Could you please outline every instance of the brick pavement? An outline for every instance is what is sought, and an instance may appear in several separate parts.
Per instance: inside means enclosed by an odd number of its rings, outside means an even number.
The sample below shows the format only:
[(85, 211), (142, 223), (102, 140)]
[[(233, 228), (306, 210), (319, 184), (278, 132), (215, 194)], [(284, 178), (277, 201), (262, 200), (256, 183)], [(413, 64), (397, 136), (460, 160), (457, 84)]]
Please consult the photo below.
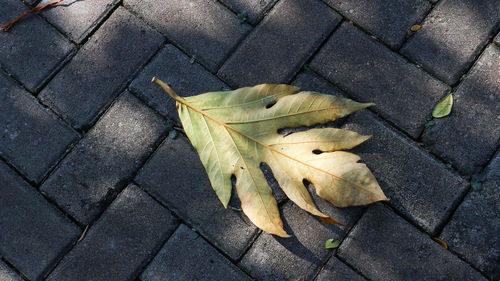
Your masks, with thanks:
[[(59, 5), (23, 19), (8, 32), (0, 32), (0, 280), (414, 280), (500, 280), (500, 196), (500, 2), (495, 0), (372, 1), (360, 0), (194, 0), (142, 1), (134, 0), (65, 0)], [(332, 124), (375, 136), (354, 150), (375, 174), (390, 201), (367, 207), (338, 209), (312, 195), (320, 210), (345, 223), (342, 227), (323, 224), (287, 200), (272, 182), (286, 229), (294, 237), (285, 239), (260, 232), (241, 212), (231, 208), (225, 210), (215, 196), (198, 156), (181, 131), (172, 139), (171, 129), (179, 130), (174, 104), (163, 92), (149, 82), (153, 75), (167, 82), (182, 96), (266, 82), (295, 84), (305, 89), (374, 102), (378, 105)], [(22, 12), (50, 0), (4, 0), (0, 6), (0, 24), (5, 24)], [(456, 99), (451, 116), (433, 120), (430, 113), (437, 102), (451, 91)], [(324, 242), (330, 238), (342, 241), (338, 249), (325, 249)], [(447, 250), (435, 241), (436, 236), (448, 244)], [(236, 208), (240, 205), (235, 195), (229, 205)], [(415, 23), (423, 26), (418, 31), (409, 30)]]

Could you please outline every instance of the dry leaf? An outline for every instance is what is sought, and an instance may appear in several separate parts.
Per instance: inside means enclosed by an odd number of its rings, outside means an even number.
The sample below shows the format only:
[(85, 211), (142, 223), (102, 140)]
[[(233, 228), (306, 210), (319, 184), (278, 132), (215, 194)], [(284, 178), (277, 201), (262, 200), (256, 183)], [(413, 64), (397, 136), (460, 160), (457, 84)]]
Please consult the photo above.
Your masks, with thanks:
[(261, 162), (265, 162), (271, 169), (277, 181), (284, 192), (293, 202), (305, 210), (331, 223), (335, 221), (317, 209), (303, 183), (303, 179), (313, 183), (319, 196), (339, 207), (363, 205), (382, 200), (387, 200), (376, 180), (365, 164), (357, 163), (360, 158), (356, 155), (342, 151), (356, 146), (369, 138), (351, 131), (332, 128), (314, 129), (293, 133), (285, 137), (277, 133), (278, 129), (313, 125), (331, 121), (372, 105), (367, 103), (363, 104), (348, 99), (311, 92), (296, 93), (298, 88), (287, 85), (264, 84), (225, 92), (211, 92), (191, 97), (181, 98), (160, 80), (153, 78), (153, 82), (159, 85), (177, 101), (177, 109), (186, 134), (197, 151), (208, 175), (211, 185), (222, 204), (227, 207), (231, 194), (231, 176), (235, 175), (237, 193), (241, 202), (241, 208), (253, 223), (264, 231), (284, 237), (290, 237), (284, 230), (276, 201), (260, 167)]
[(422, 26), (417, 24), (412, 26), (411, 25), (411, 29), (410, 27), (411, 31), (413, 31), (414, 32), (419, 30), (419, 28), (420, 30)]
[(446, 249), (448, 249), (448, 247), (446, 243), (442, 240), (436, 237), (432, 239), (437, 242), (439, 244)]
[(436, 105), (432, 113), (432, 116), (436, 118), (444, 117), (450, 114), (452, 109), (453, 103), (453, 97), (451, 93), (448, 95)]

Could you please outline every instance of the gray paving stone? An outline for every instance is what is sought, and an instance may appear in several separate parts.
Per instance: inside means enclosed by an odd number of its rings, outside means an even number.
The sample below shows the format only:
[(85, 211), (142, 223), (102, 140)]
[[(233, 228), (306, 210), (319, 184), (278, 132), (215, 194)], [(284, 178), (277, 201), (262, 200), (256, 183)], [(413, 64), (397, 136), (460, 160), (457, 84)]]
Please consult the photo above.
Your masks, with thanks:
[(451, 88), (433, 78), (423, 71), (408, 63), (402, 58), (348, 23), (344, 23), (330, 38), (310, 64), (313, 69), (356, 99), (362, 102), (373, 102), (377, 104), (373, 109), (394, 123), (415, 138), (419, 136), (426, 118), (430, 115), (434, 106)]
[[(75, 46), (52, 27), (36, 15), (31, 15), (18, 22), (7, 32), (0, 32), (0, 64), (25, 85), (30, 91), (37, 91), (41, 85), (52, 74), (71, 52), (75, 50)], [(28, 9), (20, 0), (4, 0), (1, 5), (0, 20), (2, 25), (7, 23), (14, 19)]]
[(434, 152), (452, 163), (465, 173), (473, 166), (483, 166), (495, 151), (500, 143), (500, 55), (500, 47), (491, 44), (484, 52), (466, 78), (461, 83), (454, 94), (454, 103), (451, 115), (447, 117), (435, 120), (435, 125), (423, 134), (423, 141)]
[[(326, 209), (328, 215), (346, 225), (342, 227), (335, 225), (328, 225), (315, 218), (292, 203), (288, 201), (285, 205), (282, 211), (282, 217), (285, 229), (293, 237), (289, 238), (280, 238), (263, 232), (245, 255), (241, 261), (241, 265), (254, 277), (258, 280), (311, 280), (331, 254), (332, 250), (326, 249), (325, 244), (326, 240), (331, 239), (342, 240), (350, 227), (354, 223), (361, 213), (361, 208), (338, 209), (330, 205), (320, 209)], [(322, 203), (326, 206), (326, 201)]]
[(498, 234), (500, 233), (500, 162), (500, 155), (499, 153), (489, 166), (486, 179), (479, 191), (472, 190), (465, 198), (446, 227), (441, 235), (441, 239), (447, 243), (451, 250), (456, 252), (486, 274), (493, 280), (500, 280), (500, 238)]
[(126, 91), (111, 108), (76, 146), (49, 177), (41, 187), (44, 192), (78, 221), (83, 224), (88, 224), (113, 200), (116, 195), (127, 183), (150, 154), (165, 131), (165, 121), (151, 109)]
[(368, 210), (341, 245), (338, 252), (340, 258), (352, 265), (368, 278), (374, 280), (482, 280), (487, 281), (481, 274), (427, 236), (416, 229), (411, 225), (378, 202)]
[[(179, 216), (195, 228), (204, 236), (234, 260), (238, 259), (246, 249), (256, 233), (256, 228), (246, 217), (243, 213), (224, 208), (218, 199), (210, 185), (208, 178), (196, 152), (189, 142), (185, 137), (180, 136), (175, 139), (167, 138), (160, 147), (137, 175), (136, 181), (156, 198), (165, 204)], [(230, 201), (230, 206), (239, 207)], [(232, 196), (236, 196), (234, 189)]]
[(500, 45), (500, 31), (494, 39), (494, 42), (498, 45)]
[(316, 281), (342, 280), (357, 281), (365, 281), (367, 280), (350, 268), (335, 257), (332, 257), (324, 267), (315, 280)]
[(175, 105), (175, 101), (159, 87), (151, 82), (152, 77), (156, 77), (167, 83), (181, 96), (190, 96), (212, 91), (227, 90), (231, 89), (215, 76), (206, 70), (196, 62), (191, 63), (189, 58), (173, 45), (167, 44), (158, 54), (142, 71), (131, 83), (130, 88), (136, 94), (163, 115), (180, 123)]
[(18, 87), (13, 81), (1, 74), (0, 75), (0, 155), (6, 159), (21, 172), (31, 180), (35, 182), (40, 182), (45, 175), (56, 163), (63, 155), (70, 144), (78, 138), (78, 134), (60, 120), (56, 119), (55, 115), (38, 103), (38, 101), (27, 92)]
[(32, 187), (1, 161), (0, 162), (0, 227), (1, 231), (0, 240), (0, 252), (3, 257), (16, 267), (19, 271), (32, 280), (40, 280), (61, 255), (65, 253), (80, 234), (80, 229), (70, 221), (63, 214), (50, 204)]
[(170, 212), (161, 206), (137, 186), (131, 184), (122, 192), (101, 217), (88, 231), (87, 236), (69, 252), (49, 276), (47, 280), (134, 280), (151, 257), (156, 253), (167, 238), (175, 229), (177, 222)]
[(254, 25), (263, 18), (265, 12), (271, 8), (271, 6), (278, 0), (261, 0), (257, 1), (253, 0), (222, 0), (223, 3), (232, 9), (240, 14), (246, 11), (247, 15), (247, 21)]
[(300, 91), (312, 91), (317, 92), (334, 95), (336, 96), (345, 97), (344, 93), (339, 89), (318, 75), (313, 72), (309, 71), (303, 71), (297, 75), (297, 76), (291, 84), (300, 88)]
[(123, 8), (118, 8), (111, 16), (78, 52), (69, 64), (65, 66), (43, 90), (39, 96), (40, 100), (57, 112), (77, 129), (85, 129), (89, 127), (129, 80), (132, 76), (160, 47), (164, 39), (160, 34), (153, 30)]
[(354, 118), (350, 118), (344, 127), (365, 135), (373, 135), (373, 138), (352, 150), (366, 163), (373, 173), (390, 201), (388, 203), (397, 209), (431, 234), (435, 234), (444, 221), (450, 216), (454, 208), (458, 204), (461, 197), (466, 191), (468, 185), (466, 181), (446, 168), (443, 163), (437, 161), (426, 152), (390, 128), (369, 112), (365, 111), (356, 114)]
[(199, 61), (214, 73), (237, 45), (252, 28), (246, 24), (240, 24), (236, 16), (224, 7), (215, 1), (195, 0), (196, 1), (184, 0), (167, 0), (163, 1), (149, 0), (125, 0), (124, 5), (139, 14), (147, 22), (154, 26), (161, 32), (166, 35), (169, 39)]
[(413, 35), (404, 45), (401, 52), (415, 61), (444, 81), (449, 84), (454, 84), (473, 62), (485, 44), (489, 36), (493, 36), (500, 23), (500, 0), (485, 0), (481, 1), (469, 0), (441, 0), (423, 22), (422, 28)]
[(264, 19), (229, 58), (217, 73), (232, 86), (246, 86), (264, 83), (288, 83), (304, 63), (327, 37), (333, 29), (341, 20), (340, 16), (321, 2), (316, 0), (285, 0), (279, 2)]
[(185, 280), (187, 281), (204, 280), (251, 280), (249, 277), (205, 241), (198, 235), (183, 224), (182, 224), (169, 239), (167, 242), (141, 275), (141, 281)]
[(420, 23), (431, 8), (431, 4), (426, 0), (405, 0), (401, 1), (371, 0), (326, 0), (325, 2), (345, 16), (371, 33), (382, 40), (392, 48), (396, 49), (400, 47), (407, 36), (411, 33), (410, 29), (412, 25)]
[[(66, 33), (70, 38), (79, 44), (120, 0), (93, 0), (91, 1), (70, 1), (66, 3), (60, 3), (56, 7), (44, 10), (41, 14), (44, 17), (50, 22)], [(48, 4), (54, 0), (42, 0), (38, 6)]]
[(5, 281), (23, 281), (23, 279), (14, 271), (7, 266), (4, 262), (0, 260), (0, 280)]

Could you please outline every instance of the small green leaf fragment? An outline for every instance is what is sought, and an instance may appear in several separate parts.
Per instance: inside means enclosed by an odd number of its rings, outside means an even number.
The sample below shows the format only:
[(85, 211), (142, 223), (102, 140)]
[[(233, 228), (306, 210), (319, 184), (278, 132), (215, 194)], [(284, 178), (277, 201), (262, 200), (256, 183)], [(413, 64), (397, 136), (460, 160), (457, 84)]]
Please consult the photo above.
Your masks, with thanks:
[(248, 19), (248, 12), (245, 10), (242, 11), (242, 12), (237, 15), (238, 20), (240, 24), (246, 23)]
[(479, 191), (481, 190), (481, 186), (482, 186), (481, 182), (477, 181), (472, 181), (471, 184), (472, 189), (475, 191)]
[(453, 104), (453, 97), (451, 93), (448, 95), (442, 100), (437, 104), (432, 113), (432, 117), (439, 118), (444, 117), (450, 114)]
[(428, 121), (425, 125), (426, 128), (430, 128), (435, 125), (435, 122), (433, 120), (429, 120), (431, 121)]
[(326, 240), (325, 244), (325, 248), (328, 249), (333, 249), (339, 247), (340, 243), (340, 241), (338, 240), (337, 240), (330, 239)]
[(168, 135), (169, 138), (171, 139), (175, 139), (177, 136), (177, 131), (175, 130), (171, 130)]

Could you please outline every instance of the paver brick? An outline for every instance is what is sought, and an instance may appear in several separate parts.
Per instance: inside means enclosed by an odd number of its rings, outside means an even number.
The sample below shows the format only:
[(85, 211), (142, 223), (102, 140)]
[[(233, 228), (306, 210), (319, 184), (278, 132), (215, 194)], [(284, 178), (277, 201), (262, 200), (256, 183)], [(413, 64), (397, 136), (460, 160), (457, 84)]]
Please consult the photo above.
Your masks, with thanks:
[(423, 134), (423, 141), (434, 152), (452, 163), (465, 173), (473, 166), (483, 166), (495, 151), (500, 142), (500, 48), (491, 43), (485, 50), (467, 77), (461, 83), (454, 94), (454, 105), (450, 116), (435, 120), (435, 125)]
[[(180, 217), (185, 220), (232, 259), (237, 260), (244, 252), (256, 233), (256, 228), (246, 217), (243, 213), (234, 211), (229, 208), (225, 209), (217, 198), (209, 182), (208, 178), (196, 152), (187, 139), (181, 136), (175, 139), (167, 138), (160, 147), (137, 175), (136, 181), (157, 199), (164, 203)], [(229, 206), (239, 207), (230, 202)], [(236, 196), (233, 190), (233, 197)]]
[(167, 83), (169, 83), (176, 93), (183, 97), (195, 95), (207, 92), (223, 90), (229, 90), (230, 88), (196, 62), (191, 63), (189, 58), (173, 45), (167, 44), (158, 54), (142, 71), (133, 81), (130, 86), (131, 91), (137, 94), (139, 98), (145, 101), (154, 108), (161, 114), (178, 123), (180, 123), (175, 105), (175, 101), (159, 87), (151, 82), (152, 77), (156, 77)]
[(123, 189), (152, 151), (165, 131), (165, 122), (166, 121), (128, 92), (124, 93), (111, 108), (76, 146), (49, 177), (41, 187), (44, 192), (78, 221), (83, 224), (89, 224), (114, 198), (119, 191)]
[(251, 280), (247, 275), (234, 265), (198, 235), (183, 224), (182, 223), (141, 275), (141, 281), (185, 280), (187, 281), (200, 280)]
[(311, 280), (331, 254), (332, 250), (326, 249), (325, 244), (326, 240), (331, 239), (335, 239), (342, 240), (350, 227), (354, 223), (361, 213), (361, 208), (338, 209), (332, 206), (326, 206), (325, 202), (322, 204), (328, 208), (320, 208), (329, 211), (326, 213), (342, 223), (346, 226), (341, 227), (337, 225), (327, 225), (292, 203), (288, 201), (283, 208), (282, 213), (282, 217), (285, 229), (293, 237), (289, 238), (282, 238), (268, 234), (263, 232), (242, 259), (241, 266), (247, 270), (250, 274), (258, 280)]
[(340, 16), (321, 2), (316, 0), (286, 0), (278, 2), (264, 19), (229, 58), (219, 70), (218, 75), (224, 79), (232, 86), (249, 86), (262, 83), (288, 83), (292, 77), (338, 24), (342, 20)]
[(14, 271), (7, 266), (4, 262), (0, 260), (0, 280), (5, 281), (23, 281), (23, 279)]
[[(74, 1), (70, 3), (62, 3), (57, 6), (57, 8), (47, 9), (40, 14), (70, 37), (70, 38), (80, 44), (85, 38), (119, 1), (120, 0), (94, 0), (92, 1)], [(42, 0), (38, 6), (45, 5), (53, 1), (51, 0)]]
[[(70, 53), (75, 50), (75, 46), (52, 27), (36, 15), (31, 15), (18, 22), (7, 32), (0, 32), (0, 64), (10, 73), (19, 80), (31, 91), (38, 91), (39, 87), (53, 74)], [(7, 23), (29, 9), (19, 0), (4, 0), (1, 5), (0, 18), (0, 22)]]
[(340, 258), (353, 266), (368, 278), (374, 280), (482, 280), (487, 281), (481, 274), (427, 236), (416, 229), (411, 225), (379, 203), (371, 207), (364, 215), (341, 245), (338, 252)]
[(87, 129), (95, 120), (98, 116), (132, 77), (135, 72), (149, 59), (160, 46), (164, 39), (160, 34), (153, 30), (123, 8), (118, 8), (111, 16), (80, 50), (75, 56), (54, 78), (43, 90), (39, 96), (42, 102), (50, 107), (78, 129)]
[(396, 49), (400, 47), (405, 39), (411, 32), (411, 26), (420, 23), (431, 8), (431, 4), (426, 0), (404, 0), (400, 1), (372, 0), (326, 0), (325, 2), (345, 16), (382, 40), (392, 48)]
[(489, 166), (487, 175), (481, 189), (477, 191), (473, 190), (467, 195), (448, 224), (444, 229), (441, 237), (448, 245), (452, 251), (456, 252), (489, 276), (492, 280), (496, 280), (500, 279), (500, 238), (498, 234), (500, 233), (500, 162), (500, 155), (499, 153)]
[(207, 67), (210, 71), (215, 72), (237, 44), (250, 31), (251, 27), (246, 24), (240, 24), (236, 16), (224, 7), (215, 1), (195, 0), (167, 0), (163, 1), (149, 0), (125, 0), (124, 5), (139, 14), (145, 21), (154, 26), (165, 35), (173, 42)]
[(346, 265), (337, 258), (333, 256), (324, 267), (315, 280), (316, 281), (342, 280), (357, 281), (365, 281), (367, 280)]
[(430, 114), (434, 106), (450, 89), (444, 84), (430, 76), (422, 70), (407, 62), (401, 57), (374, 40), (352, 25), (344, 23), (330, 38), (312, 61), (311, 67), (353, 97), (362, 102), (373, 102), (377, 104), (375, 110), (414, 137), (418, 137), (423, 128), (426, 119)]
[(494, 42), (498, 45), (500, 46), (500, 31), (494, 39)]
[(6, 159), (30, 180), (36, 182), (40, 182), (45, 175), (56, 163), (63, 155), (67, 147), (78, 138), (78, 134), (61, 121), (57, 119), (55, 115), (38, 103), (38, 101), (27, 92), (18, 87), (14, 82), (0, 73), (0, 155)]
[(370, 113), (366, 111), (357, 113), (354, 118), (350, 118), (344, 128), (352, 130), (365, 135), (372, 135), (374, 137), (352, 151), (359, 155), (372, 171), (389, 199), (388, 203), (394, 207), (428, 232), (434, 234), (451, 214), (454, 208), (458, 204), (461, 197), (467, 190), (467, 182), (444, 166), (444, 164), (437, 161), (426, 152), (390, 128)]
[(87, 236), (69, 252), (49, 276), (47, 280), (134, 280), (148, 261), (160, 248), (162, 244), (175, 229), (177, 222), (170, 212), (161, 206), (137, 186), (129, 185), (116, 199), (97, 222), (88, 230)]
[(277, 0), (261, 0), (257, 1), (253, 0), (222, 0), (222, 2), (232, 9), (239, 13), (241, 16), (245, 11), (247, 14), (247, 21), (252, 24), (256, 24), (260, 21), (264, 14)]
[(0, 240), (0, 254), (31, 280), (41, 280), (44, 275), (57, 260), (72, 244), (77, 239), (80, 232), (79, 228), (75, 225), (53, 206), (46, 201), (34, 188), (27, 183), (4, 163), (0, 161), (0, 227), (1, 231)]
[(421, 28), (404, 45), (400, 51), (450, 85), (455, 83), (473, 62), (487, 41), (488, 37), (493, 36), (500, 24), (500, 0), (484, 0), (480, 1), (470, 0), (441, 0), (424, 21)]

